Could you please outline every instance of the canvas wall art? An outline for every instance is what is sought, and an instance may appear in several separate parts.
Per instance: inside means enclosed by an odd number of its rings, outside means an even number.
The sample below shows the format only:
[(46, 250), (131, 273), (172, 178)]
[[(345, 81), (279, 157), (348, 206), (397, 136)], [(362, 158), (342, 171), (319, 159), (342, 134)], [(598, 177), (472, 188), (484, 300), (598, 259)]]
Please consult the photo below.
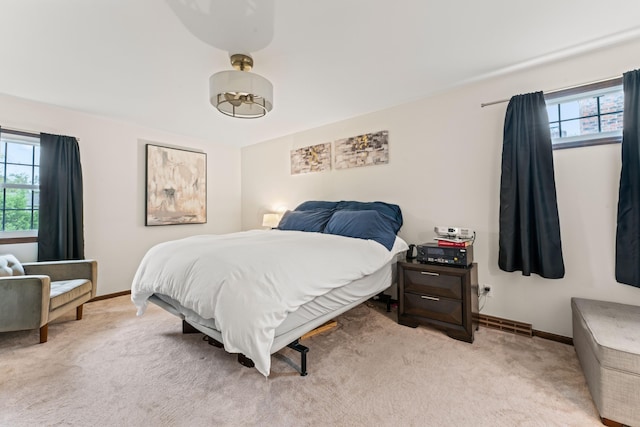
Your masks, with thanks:
[(301, 148), (293, 150), (291, 150), (291, 175), (315, 172), (320, 172), (330, 170), (331, 166), (331, 143), (325, 143)]
[(150, 226), (159, 225), (192, 224), (206, 223), (207, 219), (206, 213), (206, 186), (206, 153), (146, 144), (146, 218), (145, 225)]
[(389, 161), (389, 154), (388, 131), (378, 131), (380, 132), (366, 134), (335, 141), (335, 169), (342, 169), (374, 165), (387, 164)]

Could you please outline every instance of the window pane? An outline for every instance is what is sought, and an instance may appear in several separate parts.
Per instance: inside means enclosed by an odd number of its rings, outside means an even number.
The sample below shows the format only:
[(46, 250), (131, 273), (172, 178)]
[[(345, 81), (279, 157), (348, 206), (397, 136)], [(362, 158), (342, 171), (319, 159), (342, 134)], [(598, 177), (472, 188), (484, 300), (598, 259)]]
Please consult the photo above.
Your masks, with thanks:
[(547, 111), (550, 123), (551, 122), (556, 122), (559, 120), (558, 113), (558, 105), (556, 104), (554, 105), (548, 105), (547, 107)]
[(571, 120), (562, 123), (562, 137), (568, 137), (592, 134), (599, 132), (598, 125), (598, 117), (591, 117), (591, 118)]
[(598, 114), (597, 104), (598, 102), (596, 97), (592, 97), (584, 99), (578, 100), (579, 110), (579, 116), (582, 117), (590, 116)]
[(31, 209), (35, 206), (33, 206), (34, 200), (34, 191), (32, 190), (25, 190), (27, 191), (26, 198), (26, 207), (30, 209)]
[(592, 134), (600, 132), (598, 121), (598, 117), (591, 117), (589, 118), (581, 119), (580, 122), (581, 134), (584, 135)]
[(562, 124), (562, 132), (561, 137), (569, 137), (579, 135), (579, 124), (578, 120), (570, 120), (572, 121), (564, 122)]
[(6, 192), (5, 209), (24, 209), (31, 204), (30, 194), (31, 190), (21, 189), (5, 189)]
[(551, 138), (557, 138), (560, 136), (559, 133), (559, 124), (557, 123), (552, 123), (551, 122), (550, 127)]
[(24, 184), (33, 185), (32, 178), (32, 166), (11, 165), (9, 163), (6, 167), (6, 182), (16, 184)]
[(36, 231), (39, 227), (39, 211), (34, 211), (33, 214), (33, 229), (36, 229)]
[(569, 102), (560, 104), (560, 111), (561, 119), (564, 120), (578, 118), (580, 115), (580, 107), (578, 101)]
[(33, 157), (33, 146), (31, 145), (8, 142), (7, 145), (7, 162), (21, 164), (32, 165)]
[(618, 113), (616, 114), (606, 114), (601, 116), (601, 122), (602, 132), (617, 131), (621, 131), (623, 128), (623, 113)]
[(560, 114), (562, 120), (572, 119), (576, 118), (589, 116), (598, 114), (597, 105), (597, 97), (589, 97), (591, 98), (580, 99), (578, 100), (560, 104)]
[(32, 186), (32, 188), (6, 188), (0, 190), (0, 231), (22, 231), (37, 230), (38, 222), (39, 196), (39, 157), (40, 153), (39, 138), (15, 134), (8, 132), (1, 132), (0, 137), (0, 182), (8, 184), (18, 184), (22, 186)]
[(5, 210), (5, 231), (12, 231), (31, 230), (31, 220), (32, 210)]
[(600, 102), (601, 114), (613, 112), (618, 112), (623, 111), (624, 103), (624, 96), (622, 91), (604, 95), (600, 98)]

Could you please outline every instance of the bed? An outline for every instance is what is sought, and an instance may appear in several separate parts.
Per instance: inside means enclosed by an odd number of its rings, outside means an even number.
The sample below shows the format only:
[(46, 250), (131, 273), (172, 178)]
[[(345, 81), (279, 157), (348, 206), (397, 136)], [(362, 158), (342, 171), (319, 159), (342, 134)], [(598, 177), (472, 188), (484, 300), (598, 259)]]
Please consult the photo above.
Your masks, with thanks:
[(397, 234), (403, 222), (399, 206), (381, 202), (323, 201), (309, 201), (285, 213), (277, 228), (270, 230), (255, 230), (219, 235), (201, 235), (162, 243), (151, 248), (141, 261), (132, 284), (132, 300), (141, 316), (150, 301), (182, 319), (185, 324), (206, 335), (212, 344), (222, 345), (227, 352), (239, 354), (239, 360), (268, 377), (272, 354), (287, 346), (301, 352), (301, 374), (306, 375), (306, 347), (299, 344), (298, 339), (306, 333), (385, 290), (390, 286), (397, 256), (407, 250), (408, 246)]

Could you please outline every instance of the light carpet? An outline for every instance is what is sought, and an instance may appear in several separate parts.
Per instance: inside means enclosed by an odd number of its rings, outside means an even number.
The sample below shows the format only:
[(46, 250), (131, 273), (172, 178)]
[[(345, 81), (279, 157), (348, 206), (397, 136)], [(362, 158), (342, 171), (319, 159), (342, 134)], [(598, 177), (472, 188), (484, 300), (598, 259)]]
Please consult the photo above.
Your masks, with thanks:
[(293, 365), (299, 364), (299, 354), (287, 348), (272, 356), (272, 372), (268, 380), (255, 370), (238, 364), (235, 356), (207, 344), (200, 334), (182, 335), (180, 319), (151, 304), (146, 314), (138, 318), (128, 296), (85, 304), (83, 320), (75, 321), (72, 313), (49, 325), (49, 342), (39, 345), (37, 330), (0, 334), (0, 426), (68, 425), (73, 426), (223, 426), (246, 425), (269, 426), (331, 425), (484, 426), (601, 426), (573, 348), (565, 344), (480, 328), (473, 344), (456, 341), (440, 331), (426, 327), (410, 328), (396, 324), (395, 313), (387, 314), (379, 303), (367, 302), (338, 317), (338, 327), (302, 341), (308, 348), (308, 377), (300, 377)]

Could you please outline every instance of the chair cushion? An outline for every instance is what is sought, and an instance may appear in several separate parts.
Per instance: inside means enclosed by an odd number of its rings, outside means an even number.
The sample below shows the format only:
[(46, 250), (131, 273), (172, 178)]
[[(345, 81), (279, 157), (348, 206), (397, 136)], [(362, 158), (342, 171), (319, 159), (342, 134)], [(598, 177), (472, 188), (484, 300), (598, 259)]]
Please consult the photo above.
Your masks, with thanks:
[(573, 311), (579, 315), (583, 320), (592, 350), (601, 366), (621, 371), (628, 372), (640, 375), (640, 306), (578, 298), (572, 298)]
[(16, 257), (10, 254), (0, 255), (0, 277), (9, 276), (20, 276), (25, 274), (23, 267)]
[(57, 281), (51, 282), (50, 311), (62, 306), (86, 294), (91, 292), (92, 286), (91, 281), (84, 279), (76, 279), (72, 280)]

